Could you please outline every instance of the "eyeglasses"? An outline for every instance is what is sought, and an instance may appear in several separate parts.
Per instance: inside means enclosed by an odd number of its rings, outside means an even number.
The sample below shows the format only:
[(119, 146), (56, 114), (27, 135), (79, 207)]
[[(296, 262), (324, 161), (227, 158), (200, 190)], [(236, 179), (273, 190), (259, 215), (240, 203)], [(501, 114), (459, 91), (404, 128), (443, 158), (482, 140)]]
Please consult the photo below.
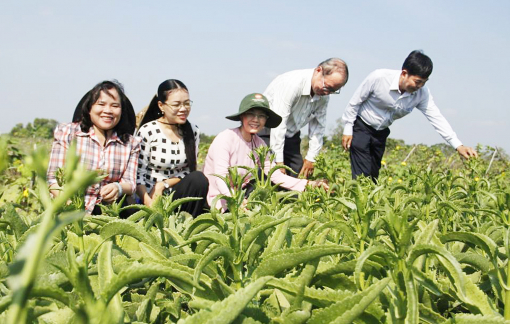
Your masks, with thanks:
[(170, 104), (163, 103), (163, 105), (165, 105), (169, 107), (174, 111), (178, 111), (181, 107), (183, 107), (187, 110), (190, 110), (193, 103), (191, 100), (182, 103), (178, 103)]
[(336, 89), (336, 90), (330, 87), (325, 86), (324, 80), (325, 78), (324, 71), (322, 72), (323, 80), (323, 84), (322, 89), (323, 91), (328, 93), (329, 94), (339, 94), (341, 89), (342, 88)]
[(248, 119), (255, 119), (256, 116), (259, 120), (266, 121), (268, 118), (268, 116), (264, 114), (257, 114), (250, 112), (246, 112), (245, 115)]

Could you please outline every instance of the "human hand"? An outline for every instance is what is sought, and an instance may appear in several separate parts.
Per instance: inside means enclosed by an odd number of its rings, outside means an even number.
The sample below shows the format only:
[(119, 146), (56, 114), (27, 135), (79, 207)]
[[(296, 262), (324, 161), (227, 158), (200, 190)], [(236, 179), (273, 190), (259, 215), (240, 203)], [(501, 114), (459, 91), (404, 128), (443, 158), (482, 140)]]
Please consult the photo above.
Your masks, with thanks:
[(319, 179), (321, 180), (309, 180), (308, 183), (311, 187), (321, 187), (325, 189), (327, 192), (330, 188), (329, 185), (327, 181), (328, 180)]
[(143, 204), (146, 206), (151, 207), (152, 204), (154, 200), (147, 194), (146, 194), (143, 200)]
[(478, 155), (476, 151), (472, 148), (461, 145), (462, 146), (457, 147), (457, 150), (460, 155), (465, 158), (468, 159), (471, 157), (478, 157)]
[(118, 185), (115, 183), (111, 183), (104, 186), (100, 189), (100, 196), (102, 197), (102, 201), (107, 203), (111, 203), (115, 201), (119, 196), (119, 194)]
[(343, 135), (342, 138), (342, 145), (345, 151), (349, 150), (352, 142), (353, 136), (351, 135)]
[(156, 182), (156, 183), (151, 190), (149, 194), (149, 197), (153, 200), (157, 197), (163, 194), (164, 188), (165, 190), (165, 186), (163, 181), (158, 181), (160, 182)]
[(313, 174), (314, 168), (314, 163), (304, 159), (303, 162), (303, 166), (300, 172), (298, 177), (302, 177), (307, 178), (311, 175)]

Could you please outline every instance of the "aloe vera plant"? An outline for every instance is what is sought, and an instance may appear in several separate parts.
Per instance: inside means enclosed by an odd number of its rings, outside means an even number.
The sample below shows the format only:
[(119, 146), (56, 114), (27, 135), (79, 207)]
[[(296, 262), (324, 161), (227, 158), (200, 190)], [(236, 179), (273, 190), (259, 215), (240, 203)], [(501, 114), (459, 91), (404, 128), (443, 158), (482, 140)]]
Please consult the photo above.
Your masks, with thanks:
[[(98, 179), (99, 175), (85, 172), (72, 159), (60, 176), (65, 187), (60, 198), (51, 201), (44, 180), (44, 154), (37, 152), (23, 160), (9, 157), (0, 182), (0, 322), (117, 323), (129, 322), (150, 323), (352, 323), (505, 323), (508, 319), (509, 301), (509, 237), (510, 183), (504, 173), (506, 162), (495, 158), (490, 167), (484, 158), (464, 164), (453, 155), (438, 149), (417, 146), (410, 156), (411, 147), (389, 150), (377, 185), (369, 179), (350, 180), (348, 154), (328, 143), (327, 150), (317, 161), (315, 176), (329, 179), (331, 191), (314, 188), (301, 193), (277, 191), (269, 176), (258, 171), (271, 158), (266, 148), (253, 154), (256, 167), (230, 170), (223, 178), (229, 185), (230, 195), (216, 198), (227, 200), (228, 212), (222, 213), (214, 208), (195, 219), (179, 210), (179, 205), (194, 198), (176, 200), (163, 196), (150, 207), (139, 205), (124, 207), (120, 204), (102, 205), (102, 215), (83, 215), (79, 192)], [(254, 190), (244, 206), (243, 186), (249, 176), (253, 179)], [(131, 207), (135, 213), (127, 219), (119, 219), (119, 213)], [(26, 177), (17, 182), (9, 174)], [(487, 156), (492, 159), (494, 150), (488, 150)]]

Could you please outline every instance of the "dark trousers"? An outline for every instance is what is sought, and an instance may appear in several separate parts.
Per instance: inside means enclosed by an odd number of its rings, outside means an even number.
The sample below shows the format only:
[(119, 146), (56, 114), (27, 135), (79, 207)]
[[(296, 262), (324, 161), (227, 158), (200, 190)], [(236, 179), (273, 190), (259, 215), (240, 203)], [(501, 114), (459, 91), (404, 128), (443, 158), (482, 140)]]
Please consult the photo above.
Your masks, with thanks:
[(390, 133), (389, 127), (378, 131), (368, 125), (358, 116), (353, 127), (353, 137), (350, 149), (350, 156), (352, 176), (354, 180), (360, 175), (370, 176), (374, 181), (378, 178), (381, 165), (381, 161), (385, 150), (386, 140)]
[(192, 197), (198, 197), (203, 199), (196, 201), (188, 202), (181, 205), (181, 211), (186, 211), (194, 217), (204, 213), (204, 208), (206, 204), (206, 198), (209, 184), (207, 179), (203, 173), (199, 171), (193, 171), (178, 182), (172, 189), (174, 191), (173, 200), (181, 198)]
[[(300, 148), (301, 144), (300, 131), (292, 137), (285, 137), (284, 148), (284, 165), (289, 166), (295, 173), (288, 172), (287, 174), (294, 177), (297, 177), (303, 165), (303, 158), (301, 154)], [(270, 130), (266, 128), (258, 134), (265, 141), (266, 145), (270, 146)]]

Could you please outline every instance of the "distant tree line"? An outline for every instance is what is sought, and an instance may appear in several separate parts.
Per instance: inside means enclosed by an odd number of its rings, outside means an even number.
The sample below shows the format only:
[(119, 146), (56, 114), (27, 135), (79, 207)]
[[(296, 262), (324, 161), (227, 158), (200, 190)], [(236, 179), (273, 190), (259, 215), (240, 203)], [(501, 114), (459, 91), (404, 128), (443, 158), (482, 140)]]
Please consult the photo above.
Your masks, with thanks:
[(14, 137), (27, 138), (42, 138), (49, 139), (53, 138), (53, 132), (58, 123), (56, 120), (50, 119), (40, 118), (36, 118), (31, 124), (30, 122), (25, 126), (21, 123), (19, 123), (11, 130), (10, 135)]

